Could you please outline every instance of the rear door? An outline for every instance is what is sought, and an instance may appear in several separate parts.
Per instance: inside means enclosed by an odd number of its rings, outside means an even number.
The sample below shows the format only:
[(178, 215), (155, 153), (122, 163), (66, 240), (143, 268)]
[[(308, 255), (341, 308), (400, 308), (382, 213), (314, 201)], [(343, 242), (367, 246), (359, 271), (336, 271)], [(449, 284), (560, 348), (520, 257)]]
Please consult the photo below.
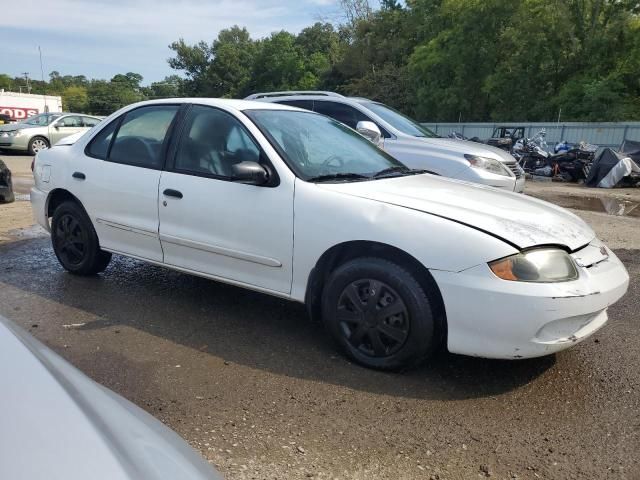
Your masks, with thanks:
[[(78, 182), (90, 190), (86, 196), (90, 198), (88, 210), (91, 216), (102, 247), (108, 250), (159, 262), (164, 260), (158, 233), (158, 186), (165, 158), (169, 137), (179, 111), (180, 105), (154, 105), (141, 107), (128, 112), (101, 131), (89, 144), (86, 150), (87, 156), (100, 160), (99, 165)], [(81, 174), (82, 165), (76, 165)]]

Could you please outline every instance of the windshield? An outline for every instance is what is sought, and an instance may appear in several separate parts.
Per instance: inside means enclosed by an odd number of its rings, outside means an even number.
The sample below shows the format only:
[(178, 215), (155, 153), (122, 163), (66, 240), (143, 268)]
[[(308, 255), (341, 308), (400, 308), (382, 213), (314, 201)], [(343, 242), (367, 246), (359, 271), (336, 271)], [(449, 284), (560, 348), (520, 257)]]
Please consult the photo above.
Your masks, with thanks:
[(368, 180), (378, 173), (389, 169), (408, 170), (405, 166), (350, 128), (328, 117), (313, 113), (284, 110), (250, 110), (245, 112), (285, 158), (289, 165), (300, 178), (307, 181), (326, 180)]
[(46, 126), (52, 123), (56, 119), (60, 117), (60, 115), (50, 114), (40, 114), (29, 118), (20, 123), (29, 125)]
[(365, 106), (391, 125), (401, 132), (411, 136), (420, 137), (439, 138), (439, 135), (398, 111), (390, 107), (380, 103), (371, 102), (362, 103)]

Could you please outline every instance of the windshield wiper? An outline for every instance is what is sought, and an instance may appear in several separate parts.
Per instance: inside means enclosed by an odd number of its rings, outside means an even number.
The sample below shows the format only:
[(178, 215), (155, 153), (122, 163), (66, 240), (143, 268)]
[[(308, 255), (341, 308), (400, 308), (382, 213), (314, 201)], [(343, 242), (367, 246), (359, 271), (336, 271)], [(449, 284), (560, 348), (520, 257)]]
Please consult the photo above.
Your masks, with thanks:
[(411, 169), (405, 166), (394, 166), (382, 170), (373, 175), (373, 178), (384, 178), (409, 175), (414, 175), (426, 173), (433, 173), (429, 171), (421, 169)]
[(334, 174), (330, 174), (320, 175), (307, 179), (308, 182), (321, 182), (335, 180), (358, 180), (371, 178), (364, 175), (359, 174), (355, 173), (336, 173)]

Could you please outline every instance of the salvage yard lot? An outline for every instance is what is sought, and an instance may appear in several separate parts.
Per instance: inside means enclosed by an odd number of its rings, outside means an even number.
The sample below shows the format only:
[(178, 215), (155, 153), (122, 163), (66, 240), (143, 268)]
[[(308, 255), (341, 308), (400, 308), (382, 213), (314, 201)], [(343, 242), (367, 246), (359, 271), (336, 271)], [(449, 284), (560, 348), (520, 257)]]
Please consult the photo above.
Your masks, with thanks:
[[(322, 330), (308, 323), (303, 306), (116, 256), (104, 274), (93, 278), (74, 277), (64, 272), (53, 255), (48, 239), (31, 228), (29, 202), (0, 206), (0, 314), (13, 319), (97, 381), (125, 396), (175, 429), (230, 479), (337, 478), (438, 479), (497, 478), (591, 478), (640, 479), (640, 240), (640, 219), (577, 211), (618, 254), (632, 277), (628, 295), (610, 309), (610, 324), (584, 343), (552, 357), (514, 362), (483, 360), (440, 353), (431, 364), (405, 374), (386, 374), (363, 369), (338, 356)], [(604, 192), (572, 186), (528, 183), (527, 192), (542, 198), (557, 199), (559, 195), (609, 197), (638, 202), (638, 190)], [(3, 157), (19, 180), (20, 194), (28, 189), (30, 157)]]

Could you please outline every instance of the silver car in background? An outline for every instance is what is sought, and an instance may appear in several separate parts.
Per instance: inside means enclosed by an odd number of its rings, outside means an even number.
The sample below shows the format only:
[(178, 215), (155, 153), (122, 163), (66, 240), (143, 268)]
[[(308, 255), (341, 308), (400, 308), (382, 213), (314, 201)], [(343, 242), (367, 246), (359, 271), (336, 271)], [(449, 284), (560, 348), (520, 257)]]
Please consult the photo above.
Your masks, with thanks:
[(5, 480), (170, 480), (222, 480), (221, 476), (195, 451), (175, 433), (153, 417), (127, 400), (96, 383), (22, 329), (0, 315), (0, 479)]
[(76, 133), (86, 131), (100, 123), (101, 119), (97, 117), (82, 114), (68, 113), (43, 113), (31, 117), (21, 122), (0, 126), (0, 150), (6, 150), (28, 152), (31, 156), (55, 144), (66, 137)]
[(364, 98), (343, 96), (333, 92), (311, 91), (287, 91), (281, 92), (255, 93), (245, 99), (284, 104), (313, 111), (330, 117), (358, 131), (366, 137), (378, 144), (387, 152), (407, 166), (418, 169), (426, 169), (439, 175), (517, 192), (523, 192), (525, 181), (524, 173), (515, 160), (509, 153), (497, 148), (473, 142), (443, 138), (409, 117), (386, 105)]

